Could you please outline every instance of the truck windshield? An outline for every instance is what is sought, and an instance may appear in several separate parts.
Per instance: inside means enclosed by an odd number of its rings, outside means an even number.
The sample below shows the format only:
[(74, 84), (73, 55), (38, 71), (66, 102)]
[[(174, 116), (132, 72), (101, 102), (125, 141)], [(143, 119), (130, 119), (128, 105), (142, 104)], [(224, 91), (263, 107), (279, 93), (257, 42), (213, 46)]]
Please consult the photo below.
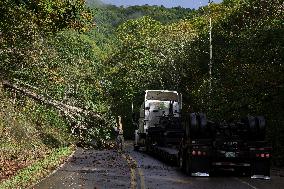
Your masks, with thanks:
[(179, 97), (178, 98), (178, 93), (174, 91), (147, 91), (146, 96), (146, 100), (152, 100), (169, 101), (178, 101)]

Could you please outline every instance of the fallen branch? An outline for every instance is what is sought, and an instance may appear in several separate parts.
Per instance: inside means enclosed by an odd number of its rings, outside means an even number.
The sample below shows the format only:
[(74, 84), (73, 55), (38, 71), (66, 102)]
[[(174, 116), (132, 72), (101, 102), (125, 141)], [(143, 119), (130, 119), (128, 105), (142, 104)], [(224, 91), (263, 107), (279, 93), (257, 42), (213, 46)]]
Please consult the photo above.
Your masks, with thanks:
[(85, 110), (81, 108), (65, 104), (61, 102), (38, 94), (25, 88), (21, 87), (6, 80), (5, 79), (2, 83), (4, 87), (13, 89), (14, 90), (20, 92), (29, 97), (48, 105), (50, 105), (56, 108), (60, 111), (67, 115), (72, 119), (75, 119), (73, 115), (75, 114), (77, 116), (81, 114), (81, 115), (90, 116), (95, 118), (102, 119), (101, 115), (98, 114), (98, 113), (91, 111)]

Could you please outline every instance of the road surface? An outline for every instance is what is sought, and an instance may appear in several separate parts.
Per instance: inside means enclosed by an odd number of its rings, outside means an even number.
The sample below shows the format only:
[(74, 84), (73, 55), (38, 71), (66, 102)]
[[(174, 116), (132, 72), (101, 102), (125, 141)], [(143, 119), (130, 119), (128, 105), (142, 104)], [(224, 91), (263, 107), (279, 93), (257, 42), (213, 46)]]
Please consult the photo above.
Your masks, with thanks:
[(272, 172), (272, 180), (253, 180), (247, 177), (241, 177), (230, 174), (229, 176), (225, 173), (217, 177), (201, 178), (189, 177), (180, 172), (178, 168), (170, 166), (146, 154), (133, 151), (130, 143), (128, 142), (125, 153), (118, 153), (113, 150), (106, 150), (102, 151), (94, 150), (87, 150), (80, 148), (78, 148), (74, 155), (70, 158), (68, 162), (47, 178), (43, 180), (32, 188), (37, 189), (102, 189), (123, 189), (127, 188), (134, 189), (204, 189), (273, 189), (284, 189), (284, 177), (277, 172)]

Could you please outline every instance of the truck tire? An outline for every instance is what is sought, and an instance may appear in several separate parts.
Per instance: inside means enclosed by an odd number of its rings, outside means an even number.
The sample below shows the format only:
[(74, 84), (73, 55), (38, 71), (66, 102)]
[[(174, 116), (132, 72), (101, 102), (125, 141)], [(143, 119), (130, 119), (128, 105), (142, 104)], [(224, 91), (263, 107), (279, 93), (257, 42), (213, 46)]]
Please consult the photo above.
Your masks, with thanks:
[(256, 123), (258, 128), (258, 139), (260, 140), (264, 140), (265, 138), (266, 123), (264, 117), (262, 116), (258, 116), (254, 119), (256, 119)]
[(254, 135), (257, 133), (257, 127), (255, 117), (251, 116), (248, 116), (247, 118), (249, 127), (250, 133)]
[(258, 131), (255, 117), (251, 116), (247, 116), (246, 120), (247, 126), (248, 124), (249, 135), (248, 135), (251, 139), (256, 140), (257, 138)]
[(265, 129), (266, 123), (264, 117), (262, 116), (258, 116), (256, 117), (258, 126), (260, 131), (266, 130)]
[(191, 113), (190, 116), (190, 129), (193, 134), (199, 133), (198, 132), (199, 128), (199, 124), (198, 117), (196, 113)]
[(245, 121), (248, 126), (250, 135), (253, 139), (258, 140), (264, 140), (265, 138), (265, 129), (266, 125), (265, 120), (263, 116), (258, 116), (254, 117), (252, 116), (248, 116)]
[(198, 115), (200, 128), (201, 133), (204, 133), (206, 131), (207, 123), (206, 115), (203, 113), (199, 113), (199, 117)]

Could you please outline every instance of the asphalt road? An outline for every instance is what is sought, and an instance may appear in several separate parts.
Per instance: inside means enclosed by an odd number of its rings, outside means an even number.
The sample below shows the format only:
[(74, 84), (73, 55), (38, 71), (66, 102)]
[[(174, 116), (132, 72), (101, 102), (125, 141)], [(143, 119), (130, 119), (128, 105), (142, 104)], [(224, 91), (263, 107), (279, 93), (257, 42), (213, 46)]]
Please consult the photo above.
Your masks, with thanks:
[(92, 150), (86, 150), (79, 148), (66, 164), (60, 168), (54, 173), (33, 187), (31, 188), (40, 189), (104, 189), (125, 189), (123, 188), (140, 189), (204, 189), (257, 189), (284, 189), (284, 177), (280, 176), (278, 172), (272, 170), (272, 176), (271, 180), (254, 180), (247, 177), (240, 177), (237, 175), (229, 174), (225, 173), (215, 177), (203, 178), (189, 177), (180, 172), (178, 168), (170, 166), (146, 154), (133, 151), (130, 143), (128, 142), (125, 153), (118, 153), (113, 150), (106, 150), (102, 151)]

